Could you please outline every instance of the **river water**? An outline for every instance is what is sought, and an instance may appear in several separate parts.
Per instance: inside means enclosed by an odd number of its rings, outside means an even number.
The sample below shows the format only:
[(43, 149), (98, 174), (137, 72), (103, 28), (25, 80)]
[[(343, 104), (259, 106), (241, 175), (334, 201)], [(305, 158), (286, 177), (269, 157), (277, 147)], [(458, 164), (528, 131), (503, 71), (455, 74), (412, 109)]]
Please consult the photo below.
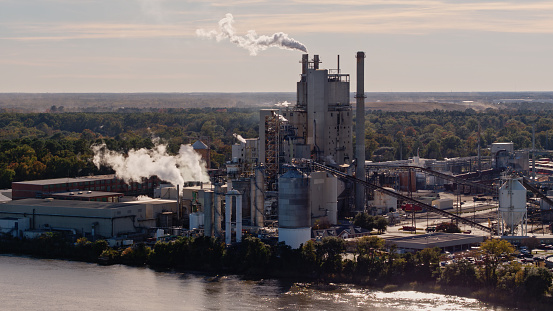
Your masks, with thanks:
[(130, 267), (119, 265), (107, 266), (71, 261), (38, 259), (10, 256), (0, 256), (0, 310), (12, 311), (27, 310), (61, 311), (84, 310), (90, 311), (131, 310), (324, 310), (509, 310), (504, 308), (496, 308), (473, 299), (445, 295), (424, 293), (413, 291), (401, 291), (388, 293), (351, 285), (340, 285), (330, 290), (315, 289), (309, 284), (288, 284), (275, 280), (245, 281), (236, 276), (214, 277), (195, 274), (168, 272), (157, 272), (147, 268)]

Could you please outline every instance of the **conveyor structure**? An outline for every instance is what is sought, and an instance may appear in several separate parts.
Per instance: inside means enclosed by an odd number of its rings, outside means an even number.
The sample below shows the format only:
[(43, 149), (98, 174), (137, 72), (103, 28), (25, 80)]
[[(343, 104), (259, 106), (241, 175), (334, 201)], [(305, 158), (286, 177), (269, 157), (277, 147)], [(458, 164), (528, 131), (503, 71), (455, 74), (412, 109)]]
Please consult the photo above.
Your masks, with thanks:
[[(363, 184), (367, 188), (374, 190), (378, 190), (397, 199), (414, 204), (426, 209), (428, 211), (452, 219), (469, 226), (492, 234), (493, 229), (482, 225), (476, 222), (442, 210), (425, 203), (389, 190), (383, 187), (378, 186), (368, 182), (346, 174), (335, 169), (313, 161), (310, 161), (313, 169), (325, 171), (330, 173), (340, 178), (351, 181), (357, 184)], [(453, 177), (448, 175), (443, 174), (444, 176)], [(479, 183), (475, 185), (482, 186)]]

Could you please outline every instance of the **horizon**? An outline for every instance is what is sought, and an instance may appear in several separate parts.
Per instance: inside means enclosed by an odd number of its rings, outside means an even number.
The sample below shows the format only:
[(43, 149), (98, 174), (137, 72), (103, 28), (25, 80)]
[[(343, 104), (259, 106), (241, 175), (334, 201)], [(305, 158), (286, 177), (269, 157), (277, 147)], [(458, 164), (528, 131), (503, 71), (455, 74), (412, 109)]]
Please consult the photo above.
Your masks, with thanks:
[(156, 0), (72, 2), (52, 0), (0, 0), (0, 48), (1, 54), (0, 93), (143, 93), (220, 93), (294, 92), (301, 70), (299, 62), (305, 49), (310, 56), (319, 55), (323, 63), (321, 68), (332, 69), (337, 67), (336, 55), (340, 55), (340, 68), (355, 81), (355, 51), (366, 52), (365, 87), (366, 92), (551, 92), (550, 75), (553, 70), (553, 62), (550, 57), (553, 51), (553, 3), (541, 0), (521, 1), (472, 1), (460, 3), (450, 0), (345, 1), (338, 3), (327, 0), (286, 0), (276, 3), (266, 0), (224, 1), (217, 0), (197, 1)]

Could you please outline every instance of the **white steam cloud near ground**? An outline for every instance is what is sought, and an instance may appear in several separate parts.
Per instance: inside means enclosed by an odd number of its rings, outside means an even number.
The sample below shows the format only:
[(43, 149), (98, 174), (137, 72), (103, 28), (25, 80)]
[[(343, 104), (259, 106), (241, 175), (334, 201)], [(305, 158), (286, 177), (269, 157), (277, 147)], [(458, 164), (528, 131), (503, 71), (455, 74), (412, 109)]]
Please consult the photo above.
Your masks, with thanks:
[(192, 146), (188, 145), (181, 145), (179, 153), (175, 155), (168, 154), (167, 149), (167, 145), (156, 143), (153, 149), (142, 148), (137, 150), (131, 149), (127, 155), (114, 151), (108, 149), (105, 144), (95, 145), (91, 146), (94, 153), (93, 162), (98, 168), (102, 165), (110, 167), (114, 169), (117, 177), (122, 179), (127, 183), (132, 181), (139, 182), (144, 178), (148, 178), (155, 175), (162, 180), (169, 182), (174, 186), (178, 185), (182, 186), (184, 182), (194, 181), (209, 182), (209, 177), (207, 173), (206, 164), (198, 153), (193, 150)]
[(244, 143), (245, 145), (246, 141), (241, 135), (234, 133), (233, 132), (233, 136), (241, 143)]
[(232, 14), (227, 13), (225, 18), (221, 19), (219, 22), (219, 29), (207, 31), (203, 29), (197, 29), (195, 34), (199, 37), (214, 39), (218, 42), (227, 39), (232, 43), (248, 50), (252, 56), (257, 55), (259, 51), (263, 51), (271, 47), (277, 47), (283, 49), (307, 52), (305, 45), (294, 39), (289, 37), (288, 34), (281, 32), (277, 32), (270, 36), (264, 35), (259, 35), (253, 30), (249, 30), (245, 36), (241, 36), (237, 35), (234, 26), (234, 19)]

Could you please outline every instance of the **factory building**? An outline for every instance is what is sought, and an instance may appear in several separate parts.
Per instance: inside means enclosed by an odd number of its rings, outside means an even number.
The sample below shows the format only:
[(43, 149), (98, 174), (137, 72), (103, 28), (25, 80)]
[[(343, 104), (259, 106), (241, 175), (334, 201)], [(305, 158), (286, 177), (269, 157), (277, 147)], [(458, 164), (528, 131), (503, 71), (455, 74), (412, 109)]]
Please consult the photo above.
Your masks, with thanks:
[(156, 176), (153, 176), (140, 182), (132, 182), (128, 183), (112, 175), (99, 175), (97, 176), (71, 178), (62, 178), (41, 180), (14, 182), (12, 184), (12, 199), (15, 200), (29, 198), (41, 198), (52, 197), (52, 194), (61, 193), (97, 191), (122, 193), (125, 195), (151, 195), (160, 182)]
[[(153, 227), (171, 227), (171, 218), (177, 214), (177, 201), (151, 199), (153, 200), (122, 202), (117, 203), (111, 202), (77, 201), (67, 200), (58, 200), (50, 198), (45, 199), (24, 199), (7, 202), (0, 205), (0, 219), (7, 219), (13, 218), (22, 219), (28, 219), (30, 231), (65, 231), (85, 236), (100, 237), (114, 237), (125, 234), (143, 233), (147, 229)], [(3, 232), (10, 228), (2, 228)], [(18, 223), (25, 223), (23, 220)]]
[[(319, 56), (315, 54), (312, 61), (308, 61), (308, 54), (303, 54), (302, 59), (302, 71), (301, 78), (297, 85), (297, 103), (295, 107), (287, 107), (282, 112), (282, 117), (287, 120), (294, 133), (285, 133), (288, 146), (292, 145), (288, 151), (288, 158), (300, 158), (299, 155), (304, 158), (311, 158), (317, 161), (323, 161), (329, 164), (349, 164), (353, 160), (352, 131), (352, 123), (353, 115), (350, 100), (350, 74), (342, 74), (339, 68), (334, 70), (320, 69), (320, 61)], [(306, 150), (310, 151), (309, 157), (303, 152), (294, 155), (294, 149), (299, 151)]]

